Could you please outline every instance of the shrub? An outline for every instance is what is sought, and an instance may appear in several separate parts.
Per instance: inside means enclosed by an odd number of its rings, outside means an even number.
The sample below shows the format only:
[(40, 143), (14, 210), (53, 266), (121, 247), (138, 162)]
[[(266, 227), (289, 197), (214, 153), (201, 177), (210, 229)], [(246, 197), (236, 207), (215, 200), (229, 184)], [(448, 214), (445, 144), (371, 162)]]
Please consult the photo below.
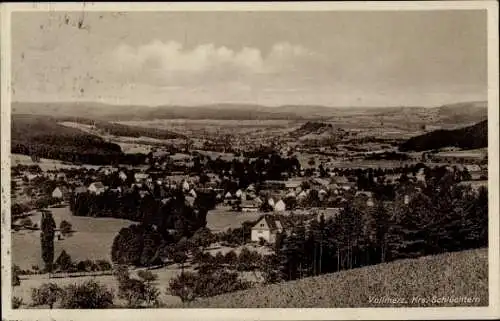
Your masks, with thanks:
[(14, 296), (12, 299), (12, 309), (16, 309), (20, 308), (21, 304), (22, 306), (24, 302), (23, 302), (22, 298), (21, 298)]
[[(138, 308), (144, 305), (149, 306), (159, 306), (158, 296), (159, 298), (159, 290), (150, 284), (151, 281), (157, 278), (157, 276), (149, 271), (141, 271), (137, 273), (141, 275), (142, 280), (122, 276), (118, 278), (119, 284), (119, 288), (118, 297), (127, 301), (127, 307), (132, 308)], [(140, 272), (145, 272), (147, 273), (140, 273)]]
[(249, 250), (245, 247), (246, 248), (243, 248), (238, 257), (238, 270), (243, 271), (248, 271), (256, 269), (259, 265), (261, 260), (261, 256), (258, 252)]
[(238, 257), (234, 250), (230, 250), (232, 251), (227, 252), (225, 256), (225, 260), (226, 264), (230, 265), (235, 265), (237, 263), (238, 259)]
[(67, 235), (72, 233), (72, 227), (71, 223), (70, 223), (65, 220), (63, 220), (60, 224), (60, 228), (62, 235), (66, 236)]
[(182, 273), (177, 277), (170, 280), (169, 287), (167, 293), (181, 298), (182, 302), (186, 302), (193, 301), (196, 296), (196, 287), (198, 280), (197, 273), (187, 272), (186, 273)]
[(118, 282), (121, 282), (130, 278), (128, 268), (126, 265), (118, 265), (114, 267), (113, 275), (117, 278)]
[(21, 222), (20, 222), (23, 227), (28, 227), (28, 228), (33, 226), (33, 222), (32, 222), (31, 218), (27, 217), (23, 219), (22, 218)]
[(158, 275), (155, 274), (150, 271), (146, 270), (141, 270), (137, 273), (139, 277), (147, 283), (149, 283), (157, 280), (158, 279)]
[(11, 276), (12, 278), (12, 286), (19, 286), (20, 284), (20, 280), (19, 276), (21, 271), (19, 266), (15, 265), (13, 265), (12, 268)]
[(106, 286), (100, 284), (93, 280), (89, 280), (84, 283), (79, 285), (75, 284), (65, 287), (65, 294), (61, 303), (62, 308), (71, 309), (91, 309), (108, 308), (112, 307), (114, 297), (113, 292), (109, 290)]
[(56, 268), (57, 268), (62, 271), (68, 271), (73, 265), (72, 259), (71, 258), (69, 254), (68, 254), (64, 249), (56, 260), (55, 263)]
[(90, 260), (85, 260), (77, 263), (76, 267), (78, 271), (82, 272), (86, 272), (97, 271), (98, 269), (98, 268), (97, 264)]
[(183, 302), (191, 301), (198, 297), (208, 297), (230, 292), (232, 292), (246, 289), (250, 287), (250, 283), (243, 281), (238, 278), (238, 273), (234, 272), (230, 272), (223, 270), (210, 268), (196, 273), (189, 272), (187, 273), (181, 273), (178, 277), (171, 279), (169, 286), (169, 293), (176, 296), (179, 296)]
[(107, 271), (112, 270), (112, 265), (109, 261), (103, 260), (97, 260), (96, 263), (97, 266), (99, 271)]
[(48, 305), (51, 310), (54, 304), (63, 296), (63, 291), (57, 284), (53, 283), (46, 283), (41, 285), (38, 289), (33, 287), (31, 296), (34, 305), (37, 306), (44, 305)]

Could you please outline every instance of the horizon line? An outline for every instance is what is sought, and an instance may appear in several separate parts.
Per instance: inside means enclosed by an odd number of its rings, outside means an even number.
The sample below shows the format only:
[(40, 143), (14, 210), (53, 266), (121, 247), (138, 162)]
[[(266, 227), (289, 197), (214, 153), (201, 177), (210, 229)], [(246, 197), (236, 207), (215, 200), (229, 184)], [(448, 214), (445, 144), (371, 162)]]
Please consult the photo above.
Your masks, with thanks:
[(423, 105), (387, 105), (383, 106), (379, 105), (364, 105), (337, 106), (317, 104), (290, 104), (272, 105), (247, 102), (225, 102), (187, 105), (175, 104), (157, 104), (153, 105), (147, 104), (123, 104), (89, 100), (81, 101), (77, 100), (69, 101), (31, 101), (23, 100), (11, 101), (11, 105), (17, 103), (40, 104), (98, 104), (110, 106), (129, 106), (153, 108), (170, 107), (184, 107), (188, 108), (211, 107), (219, 105), (225, 105), (258, 106), (268, 108), (299, 107), (315, 107), (336, 109), (353, 108), (439, 108), (445, 106), (470, 103), (484, 103), (488, 104), (488, 99), (482, 100), (455, 101), (438, 105), (427, 106)]

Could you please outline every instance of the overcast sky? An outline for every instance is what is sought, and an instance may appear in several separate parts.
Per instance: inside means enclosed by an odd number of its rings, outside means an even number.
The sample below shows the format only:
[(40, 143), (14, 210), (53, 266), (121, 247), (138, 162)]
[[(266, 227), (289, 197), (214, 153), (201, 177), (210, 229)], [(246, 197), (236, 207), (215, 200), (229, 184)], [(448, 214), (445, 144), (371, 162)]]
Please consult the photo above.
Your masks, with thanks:
[(14, 101), (97, 101), (118, 104), (162, 105), (167, 104), (190, 105), (226, 102), (254, 103), (268, 105), (301, 104), (315, 104), (331, 106), (432, 106), (461, 101), (487, 100), (487, 40), (485, 11), (396, 11), (392, 12), (242, 12), (98, 13), (12, 13), (12, 73)]

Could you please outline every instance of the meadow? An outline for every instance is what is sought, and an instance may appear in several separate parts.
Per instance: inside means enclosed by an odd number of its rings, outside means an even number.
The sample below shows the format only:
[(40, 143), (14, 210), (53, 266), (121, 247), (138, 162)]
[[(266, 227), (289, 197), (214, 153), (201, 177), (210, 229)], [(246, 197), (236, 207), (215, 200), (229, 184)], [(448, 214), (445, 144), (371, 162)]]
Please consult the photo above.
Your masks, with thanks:
[[(106, 260), (110, 261), (111, 248), (113, 240), (116, 235), (121, 228), (128, 226), (134, 222), (128, 220), (111, 218), (97, 218), (73, 216), (68, 207), (63, 207), (59, 208), (51, 208), (56, 225), (59, 226), (60, 222), (65, 220), (71, 223), (74, 231), (73, 235), (65, 237), (65, 239), (54, 241), (56, 259), (63, 249), (71, 256), (73, 260)], [(43, 262), (41, 258), (40, 231), (22, 230), (16, 232), (12, 232), (12, 263), (19, 265), (21, 269), (31, 269), (33, 265), (38, 265), (41, 269), (43, 266)], [(41, 213), (37, 212), (29, 218), (40, 227)]]

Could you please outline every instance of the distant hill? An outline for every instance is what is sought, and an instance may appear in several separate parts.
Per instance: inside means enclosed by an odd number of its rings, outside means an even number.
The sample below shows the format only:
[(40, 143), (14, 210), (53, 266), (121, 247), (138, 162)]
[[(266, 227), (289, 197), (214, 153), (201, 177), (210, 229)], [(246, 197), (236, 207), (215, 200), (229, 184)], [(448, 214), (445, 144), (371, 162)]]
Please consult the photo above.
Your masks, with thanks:
[(458, 147), (464, 149), (474, 149), (488, 147), (488, 128), (487, 119), (474, 125), (454, 130), (436, 130), (419, 136), (413, 137), (400, 145), (399, 149), (402, 151), (421, 151), (437, 149), (445, 147)]
[(476, 102), (466, 102), (444, 105), (438, 108), (437, 109), (437, 118), (443, 123), (452, 124), (467, 123), (465, 122), (475, 123), (487, 119), (488, 109), (488, 105), (486, 101), (478, 101)]
[(319, 140), (334, 139), (340, 135), (343, 129), (336, 128), (330, 123), (308, 121), (299, 128), (289, 132), (289, 136), (296, 139), (303, 140)]
[(328, 124), (320, 122), (308, 122), (304, 124), (299, 128), (292, 133), (295, 135), (300, 136), (312, 133), (316, 133), (319, 134), (326, 131), (332, 130), (333, 128), (332, 124)]
[(77, 129), (68, 127), (58, 124), (57, 119), (49, 116), (27, 115), (12, 115), (11, 128), (11, 147), (13, 152), (23, 154), (42, 153), (46, 152), (51, 153), (57, 150), (61, 153), (69, 153), (74, 152), (106, 154), (121, 154), (121, 149), (119, 145), (113, 144), (105, 141), (99, 136), (89, 134)]
[(124, 154), (119, 145), (105, 141), (102, 137), (87, 133), (79, 129), (65, 126), (59, 123), (60, 119), (53, 117), (41, 115), (27, 115), (13, 114), (11, 124), (11, 152), (26, 155), (36, 155), (43, 158), (53, 159), (71, 162), (99, 165), (112, 164), (123, 164), (138, 165), (144, 162), (146, 155), (138, 154)]
[(399, 120), (402, 116), (410, 122), (430, 123), (473, 123), (486, 119), (487, 111), (486, 102), (479, 102), (463, 103), (432, 108), (416, 107), (332, 107), (313, 105), (286, 105), (273, 107), (251, 104), (226, 103), (196, 106), (186, 106), (168, 105), (152, 107), (133, 105), (110, 105), (92, 102), (38, 103), (13, 102), (12, 107), (12, 113), (46, 115), (65, 117), (78, 117), (109, 121), (150, 120), (157, 119), (207, 119), (248, 120), (277, 119), (325, 121), (331, 119), (342, 119), (346, 117), (355, 118), (360, 116), (367, 117), (380, 117)]
[[(398, 261), (313, 277), (240, 291), (207, 298), (198, 299), (191, 303), (175, 306), (179, 308), (337, 308), (370, 307), (443, 307), (475, 305), (473, 306), (488, 306), (488, 254), (487, 249), (478, 249)], [(438, 304), (430, 302), (422, 305), (411, 301), (412, 297), (431, 298), (451, 297), (457, 298), (462, 297), (478, 297), (480, 302), (470, 303), (446, 303)], [(408, 299), (408, 304), (396, 303), (390, 303), (382, 304), (370, 301), (371, 298), (383, 299), (392, 298), (404, 298)]]

